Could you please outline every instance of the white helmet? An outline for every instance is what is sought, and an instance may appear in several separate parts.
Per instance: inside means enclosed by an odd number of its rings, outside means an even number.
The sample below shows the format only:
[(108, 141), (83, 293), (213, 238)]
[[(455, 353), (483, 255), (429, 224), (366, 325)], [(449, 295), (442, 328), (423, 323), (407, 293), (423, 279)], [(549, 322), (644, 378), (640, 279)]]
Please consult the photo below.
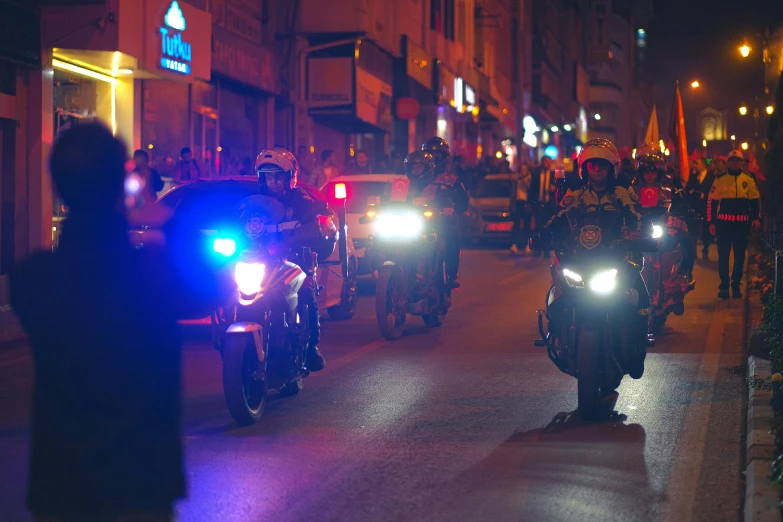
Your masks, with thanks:
[(601, 138), (589, 140), (584, 146), (580, 152), (577, 160), (580, 176), (584, 177), (583, 166), (586, 161), (592, 159), (600, 159), (608, 161), (611, 166), (611, 176), (619, 163), (619, 154), (615, 146), (608, 140)]
[(296, 185), (298, 180), (299, 169), (298, 162), (293, 153), (281, 147), (276, 147), (262, 151), (256, 158), (256, 171), (259, 176), (259, 181), (265, 184), (265, 172), (287, 172), (289, 175), (288, 181), (289, 189), (293, 189)]

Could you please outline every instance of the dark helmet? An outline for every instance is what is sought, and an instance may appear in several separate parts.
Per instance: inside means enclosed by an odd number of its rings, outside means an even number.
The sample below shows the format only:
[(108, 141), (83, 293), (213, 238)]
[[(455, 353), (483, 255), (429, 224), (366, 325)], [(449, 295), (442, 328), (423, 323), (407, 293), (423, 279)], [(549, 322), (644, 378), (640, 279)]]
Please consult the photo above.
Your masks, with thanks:
[(431, 178), (435, 172), (436, 164), (433, 155), (428, 152), (420, 151), (414, 151), (405, 158), (404, 163), (405, 172), (408, 178), (412, 181), (417, 182), (421, 180)]
[(619, 161), (619, 154), (615, 146), (608, 140), (601, 138), (589, 140), (584, 146), (580, 152), (577, 160), (580, 177), (583, 181), (587, 181), (588, 177), (585, 163), (591, 160), (596, 160), (605, 161), (609, 166), (609, 179), (614, 181), (616, 168)]
[(641, 176), (646, 172), (651, 170), (656, 172), (659, 181), (662, 180), (666, 172), (666, 164), (658, 149), (652, 145), (645, 144), (637, 151), (636, 158), (638, 167), (638, 171)]
[(259, 181), (265, 193), (268, 189), (266, 178), (267, 174), (279, 174), (285, 176), (284, 187), (286, 191), (290, 191), (297, 185), (299, 170), (299, 166), (295, 156), (289, 151), (281, 147), (276, 147), (262, 151), (256, 158), (256, 171), (259, 177)]
[(445, 166), (450, 154), (450, 150), (448, 142), (444, 139), (439, 137), (433, 137), (423, 142), (421, 150), (424, 152), (429, 152), (432, 156), (436, 164), (436, 168), (441, 169)]

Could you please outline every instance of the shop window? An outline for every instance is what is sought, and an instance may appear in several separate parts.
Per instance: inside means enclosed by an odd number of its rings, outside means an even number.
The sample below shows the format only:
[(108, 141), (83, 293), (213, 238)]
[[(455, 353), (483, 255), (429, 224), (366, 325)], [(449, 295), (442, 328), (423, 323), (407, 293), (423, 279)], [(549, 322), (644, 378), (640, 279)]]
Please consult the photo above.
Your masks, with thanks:
[(184, 84), (159, 80), (145, 80), (143, 84), (142, 123), (142, 146), (149, 153), (152, 165), (162, 176), (172, 176), (182, 148), (190, 145), (189, 121), (188, 86)]
[(262, 141), (258, 135), (259, 104), (257, 98), (227, 89), (221, 85), (220, 96), (220, 145), (221, 149), (220, 162), (220, 175), (253, 174), (253, 161), (260, 150), (258, 143)]
[(451, 41), (455, 41), (455, 0), (445, 0), (444, 19), (444, 25), (443, 23), (444, 31), (444, 36)]
[(430, 29), (443, 33), (443, 19), (442, 4), (442, 0), (431, 0)]

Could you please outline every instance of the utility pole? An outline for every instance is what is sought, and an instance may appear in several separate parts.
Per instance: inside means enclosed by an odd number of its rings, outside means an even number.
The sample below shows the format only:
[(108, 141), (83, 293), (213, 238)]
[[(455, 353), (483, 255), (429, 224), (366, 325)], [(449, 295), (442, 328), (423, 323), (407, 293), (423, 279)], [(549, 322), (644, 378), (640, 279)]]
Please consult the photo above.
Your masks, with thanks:
[(512, 26), (511, 30), (512, 38), (512, 55), (513, 65), (512, 80), (514, 88), (515, 108), (515, 119), (514, 123), (515, 137), (515, 145), (517, 149), (517, 165), (521, 164), (521, 155), (523, 132), (521, 123), (523, 116), (523, 93), (522, 62), (523, 58), (522, 35), (522, 14), (524, 12), (521, 5), (525, 0), (512, 0)]

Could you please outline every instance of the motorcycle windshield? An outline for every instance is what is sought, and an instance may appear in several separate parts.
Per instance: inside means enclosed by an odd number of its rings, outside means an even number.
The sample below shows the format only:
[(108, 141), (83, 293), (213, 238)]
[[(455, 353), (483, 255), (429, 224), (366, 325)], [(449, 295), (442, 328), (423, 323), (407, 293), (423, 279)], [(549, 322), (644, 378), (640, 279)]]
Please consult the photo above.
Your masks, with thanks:
[(566, 256), (569, 261), (583, 264), (608, 263), (614, 261), (618, 258), (618, 251), (612, 247), (622, 238), (622, 214), (617, 211), (609, 211), (601, 209), (590, 210), (575, 208), (568, 211), (567, 215), (571, 229), (571, 234), (564, 241), (562, 247), (562, 254)]

